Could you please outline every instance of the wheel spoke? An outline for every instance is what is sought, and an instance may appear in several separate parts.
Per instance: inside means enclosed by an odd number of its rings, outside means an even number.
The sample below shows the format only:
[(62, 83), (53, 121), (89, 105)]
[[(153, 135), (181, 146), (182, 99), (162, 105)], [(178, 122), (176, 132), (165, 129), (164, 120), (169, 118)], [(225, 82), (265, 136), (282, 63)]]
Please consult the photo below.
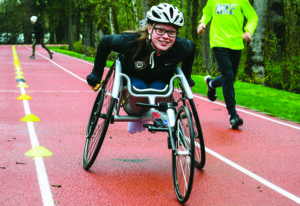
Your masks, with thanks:
[(187, 107), (183, 106), (179, 108), (176, 120), (175, 129), (174, 136), (175, 134), (175, 143), (176, 151), (173, 155), (173, 170), (174, 184), (177, 197), (180, 202), (183, 203), (187, 201), (190, 195), (192, 187), (194, 172), (194, 141), (193, 136), (194, 134), (191, 117)]
[(98, 94), (93, 107), (90, 118), (87, 131), (86, 140), (83, 158), (83, 166), (87, 171), (91, 167), (95, 160), (100, 150), (104, 140), (108, 127), (110, 123), (110, 119), (113, 111), (113, 107), (117, 100), (112, 99), (111, 93), (113, 85), (114, 74), (113, 69), (110, 69), (106, 77), (105, 82), (106, 82), (101, 89)]

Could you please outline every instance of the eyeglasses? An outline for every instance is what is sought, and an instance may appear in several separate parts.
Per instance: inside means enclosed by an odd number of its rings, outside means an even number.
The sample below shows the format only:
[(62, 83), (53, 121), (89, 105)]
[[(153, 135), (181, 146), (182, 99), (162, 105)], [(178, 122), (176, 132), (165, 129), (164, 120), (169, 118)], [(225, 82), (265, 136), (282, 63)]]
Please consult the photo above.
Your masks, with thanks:
[(154, 27), (155, 31), (157, 34), (162, 36), (166, 33), (167, 33), (169, 37), (175, 37), (177, 36), (179, 32), (172, 30), (168, 30), (160, 28)]

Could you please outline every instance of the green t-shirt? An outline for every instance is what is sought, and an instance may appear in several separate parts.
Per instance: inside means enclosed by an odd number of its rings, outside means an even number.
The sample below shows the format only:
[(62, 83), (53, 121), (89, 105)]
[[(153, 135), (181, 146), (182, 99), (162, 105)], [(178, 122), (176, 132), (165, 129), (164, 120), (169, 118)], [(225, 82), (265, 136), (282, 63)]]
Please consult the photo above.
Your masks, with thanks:
[[(242, 36), (244, 32), (248, 31), (253, 35), (254, 32), (257, 25), (258, 18), (255, 11), (251, 5), (248, 0), (209, 0), (203, 10), (203, 15), (200, 21), (206, 25), (211, 19), (210, 38), (210, 44), (211, 48), (216, 47), (220, 47), (229, 48), (235, 50), (240, 50), (244, 48), (243, 40)], [(243, 32), (244, 18), (246, 16), (247, 22)]]

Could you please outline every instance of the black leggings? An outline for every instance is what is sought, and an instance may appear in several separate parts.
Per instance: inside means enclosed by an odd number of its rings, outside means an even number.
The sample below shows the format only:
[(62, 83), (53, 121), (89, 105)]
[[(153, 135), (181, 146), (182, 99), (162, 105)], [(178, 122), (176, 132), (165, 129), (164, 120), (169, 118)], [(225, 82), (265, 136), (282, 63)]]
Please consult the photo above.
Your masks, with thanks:
[(35, 56), (35, 48), (36, 44), (41, 44), (43, 49), (48, 50), (46, 51), (50, 54), (49, 55), (51, 54), (50, 50), (46, 47), (44, 43), (44, 39), (34, 39), (32, 46), (32, 56)]
[(226, 48), (224, 48), (214, 47), (213, 49), (219, 68), (221, 75), (217, 77), (212, 81), (211, 85), (213, 88), (222, 87), (223, 91), (223, 95), (225, 100), (226, 107), (229, 115), (235, 115), (237, 114), (235, 106), (236, 106), (235, 95), (234, 86), (233, 86), (237, 73), (241, 56), (241, 50), (234, 50)]

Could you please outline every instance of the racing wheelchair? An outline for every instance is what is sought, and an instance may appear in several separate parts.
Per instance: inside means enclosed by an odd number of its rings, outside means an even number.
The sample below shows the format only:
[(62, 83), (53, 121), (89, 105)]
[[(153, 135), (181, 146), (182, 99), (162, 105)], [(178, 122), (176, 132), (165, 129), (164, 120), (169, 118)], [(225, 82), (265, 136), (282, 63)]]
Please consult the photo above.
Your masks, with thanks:
[[(87, 128), (83, 159), (83, 166), (86, 171), (92, 166), (100, 150), (108, 129), (109, 125), (118, 122), (148, 121), (151, 123), (142, 125), (150, 132), (164, 132), (168, 134), (167, 140), (168, 147), (172, 152), (172, 169), (173, 179), (176, 196), (180, 203), (185, 203), (188, 199), (191, 193), (194, 175), (194, 167), (201, 169), (205, 166), (205, 149), (202, 131), (196, 108), (193, 99), (193, 95), (186, 79), (181, 69), (177, 65), (176, 74), (171, 79), (168, 85), (162, 90), (150, 89), (138, 89), (131, 85), (130, 79), (126, 74), (122, 73), (121, 61), (117, 57), (114, 64), (107, 73), (105, 78), (102, 82), (91, 112)], [(126, 114), (120, 114), (122, 108)]]

